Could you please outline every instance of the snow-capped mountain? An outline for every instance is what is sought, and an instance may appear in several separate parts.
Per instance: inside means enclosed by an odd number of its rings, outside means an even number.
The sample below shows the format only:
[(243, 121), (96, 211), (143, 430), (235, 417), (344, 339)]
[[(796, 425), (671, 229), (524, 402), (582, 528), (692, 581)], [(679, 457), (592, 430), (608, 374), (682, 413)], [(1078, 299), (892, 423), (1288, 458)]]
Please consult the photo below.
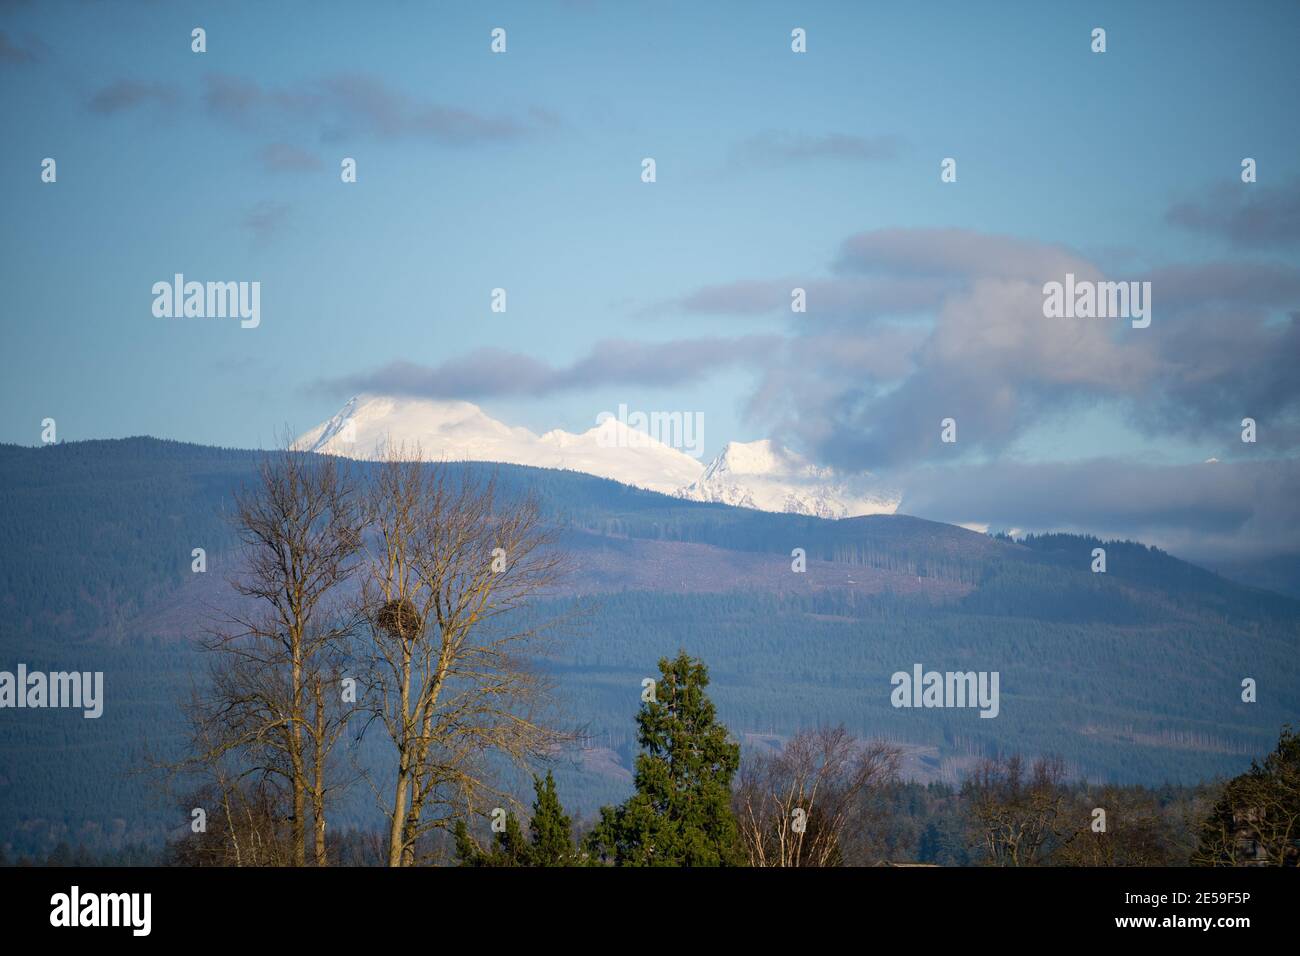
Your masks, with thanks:
[(842, 476), (830, 469), (814, 465), (800, 456), (765, 439), (747, 443), (729, 442), (696, 481), (676, 492), (677, 496), (693, 500), (718, 502), (765, 511), (786, 512), (836, 518), (895, 512), (901, 500), (899, 495), (882, 487), (869, 475)]
[(298, 438), (295, 448), (362, 459), (383, 458), (388, 448), (430, 460), (481, 460), (580, 471), (658, 492), (671, 493), (700, 477), (703, 463), (612, 417), (579, 435), (556, 429), (539, 436), (525, 428), (509, 426), (486, 415), (479, 407), (467, 402), (371, 396), (359, 396), (350, 400), (337, 415)]
[(612, 416), (579, 435), (556, 429), (539, 436), (525, 428), (505, 425), (469, 402), (359, 395), (349, 401), (334, 417), (297, 438), (294, 448), (361, 459), (383, 458), (388, 449), (430, 460), (478, 460), (573, 470), (604, 477), (630, 485), (698, 501), (711, 501), (760, 510), (797, 513), (832, 518), (895, 512), (900, 497), (880, 488), (870, 476), (840, 476), (766, 440), (729, 444), (707, 468), (699, 461)]

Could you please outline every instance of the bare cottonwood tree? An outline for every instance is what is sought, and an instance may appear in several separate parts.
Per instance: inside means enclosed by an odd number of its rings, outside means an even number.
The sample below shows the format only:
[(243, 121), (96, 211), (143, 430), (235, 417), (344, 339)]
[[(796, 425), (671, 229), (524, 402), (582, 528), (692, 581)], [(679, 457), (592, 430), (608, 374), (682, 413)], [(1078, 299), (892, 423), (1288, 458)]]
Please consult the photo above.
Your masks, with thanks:
[(1070, 866), (1174, 866), (1178, 861), (1175, 811), (1163, 809), (1154, 794), (1139, 787), (1125, 787), (1109, 784), (1097, 789), (1085, 788), (1073, 797), (1061, 819), (1059, 846), (1052, 855), (1052, 863)]
[(885, 741), (860, 742), (842, 726), (800, 731), (778, 753), (755, 755), (743, 760), (733, 803), (750, 865), (823, 867), (841, 865), (847, 843), (860, 837), (859, 830), (868, 824), (864, 816), (864, 798), (868, 791), (896, 780), (902, 752)]
[(181, 866), (260, 867), (289, 866), (293, 848), (283, 811), (282, 795), (266, 787), (252, 786), (224, 774), (216, 774), (211, 781), (188, 795), (181, 805), (188, 818), (191, 808), (202, 808), (205, 814), (202, 829), (189, 828), (183, 838), (167, 844), (168, 864)]
[(1069, 793), (1065, 783), (1065, 768), (1061, 758), (1054, 756), (1038, 758), (1029, 769), (1019, 754), (1007, 758), (987, 759), (981, 762), (963, 784), (962, 795), (968, 804), (977, 840), (982, 845), (990, 864), (1006, 866), (1028, 866), (1041, 863), (1058, 837)]
[(522, 766), (549, 755), (566, 739), (550, 718), (550, 683), (530, 666), (527, 656), (539, 653), (548, 628), (513, 614), (554, 585), (563, 566), (534, 499), (498, 501), (495, 478), (481, 480), (471, 468), (421, 463), (417, 458), (390, 452), (372, 484), (369, 515), (372, 531), (360, 605), (367, 625), (368, 706), (397, 752), (391, 790), (381, 800), (389, 820), (388, 863), (392, 866), (413, 865), (423, 836), (450, 827), (457, 816), (482, 812), (496, 802), (512, 800), (494, 781), (494, 766), (504, 760)]
[(355, 704), (345, 699), (344, 687), (349, 661), (343, 654), (331, 648), (326, 658), (314, 661), (309, 674), (307, 691), (310, 710), (306, 736), (310, 749), (309, 766), (312, 774), (308, 784), (312, 812), (314, 861), (320, 867), (328, 864), (326, 825), (327, 811), (334, 795), (349, 785), (341, 766), (334, 759), (335, 746), (348, 728), (356, 709)]
[(327, 761), (346, 719), (339, 705), (336, 652), (350, 628), (339, 588), (355, 571), (361, 546), (361, 512), (357, 486), (346, 466), (331, 457), (302, 454), (286, 449), (267, 456), (260, 465), (256, 484), (237, 493), (233, 525), (242, 545), (238, 574), (230, 582), (245, 606), (203, 643), (215, 656), (209, 693), (189, 708), (194, 737), (187, 769), (204, 769), (226, 796), (242, 794), (245, 781), (258, 780), (259, 807), (270, 792), (265, 782), (276, 780), (287, 798), (291, 865), (306, 865), (308, 803), (313, 820), (314, 863), (326, 866), (325, 819)]

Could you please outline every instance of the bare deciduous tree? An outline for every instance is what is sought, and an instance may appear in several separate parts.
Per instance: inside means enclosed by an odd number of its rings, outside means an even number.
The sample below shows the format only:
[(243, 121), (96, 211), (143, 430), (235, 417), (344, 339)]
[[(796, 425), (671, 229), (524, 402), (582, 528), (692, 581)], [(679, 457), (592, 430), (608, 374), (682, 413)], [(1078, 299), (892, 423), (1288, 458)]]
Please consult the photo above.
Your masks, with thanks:
[[(203, 771), (219, 800), (255, 804), (270, 814), (270, 795), (283, 792), (288, 804), (290, 865), (306, 865), (308, 803), (314, 822), (314, 863), (326, 866), (325, 813), (327, 795), (326, 762), (347, 718), (338, 705), (336, 664), (332, 658), (350, 629), (336, 588), (355, 572), (361, 545), (361, 514), (357, 484), (342, 464), (332, 457), (301, 454), (285, 449), (262, 460), (255, 487), (238, 492), (233, 523), (242, 546), (238, 573), (230, 582), (247, 607), (203, 643), (215, 655), (209, 693), (188, 708), (193, 731), (192, 756), (180, 769)], [(246, 794), (245, 781), (256, 781), (255, 798)], [(234, 821), (227, 833), (234, 840), (239, 829)]]
[[(1052, 856), (1053, 863), (1071, 866), (1167, 866), (1176, 863), (1177, 841), (1173, 816), (1163, 810), (1153, 794), (1140, 788), (1107, 785), (1095, 790), (1085, 789), (1069, 804), (1068, 815), (1062, 815), (1059, 847)], [(1104, 811), (1104, 816), (1098, 817), (1097, 810)]]
[(526, 656), (538, 653), (550, 622), (538, 625), (512, 614), (555, 584), (562, 566), (535, 500), (499, 502), (494, 479), (481, 480), (470, 470), (431, 465), (390, 453), (374, 480), (369, 517), (374, 531), (362, 587), (361, 610), (367, 625), (367, 706), (396, 749), (396, 767), (388, 796), (381, 797), (389, 822), (389, 866), (413, 865), (423, 836), (452, 826), (456, 818), (514, 801), (494, 780), (494, 768), (502, 760), (521, 766), (550, 755), (566, 738), (550, 720), (550, 682), (531, 667)]
[(1028, 866), (1040, 863), (1052, 847), (1069, 794), (1065, 784), (1064, 762), (1057, 756), (1038, 758), (1029, 769), (1018, 754), (1004, 759), (988, 759), (981, 762), (963, 784), (962, 795), (968, 803), (977, 841), (983, 848), (990, 864), (1006, 866)]
[(869, 791), (896, 780), (902, 752), (884, 741), (859, 742), (842, 726), (800, 731), (777, 753), (743, 759), (733, 804), (751, 866), (840, 866), (847, 843), (860, 839), (860, 830), (867, 825), (864, 798)]
[(292, 859), (292, 847), (287, 821), (282, 813), (283, 795), (267, 788), (245, 786), (238, 780), (220, 774), (191, 794), (182, 804), (182, 809), (203, 808), (206, 815), (201, 830), (189, 830), (182, 839), (168, 844), (167, 861), (172, 865), (237, 867), (256, 866), (288, 866)]

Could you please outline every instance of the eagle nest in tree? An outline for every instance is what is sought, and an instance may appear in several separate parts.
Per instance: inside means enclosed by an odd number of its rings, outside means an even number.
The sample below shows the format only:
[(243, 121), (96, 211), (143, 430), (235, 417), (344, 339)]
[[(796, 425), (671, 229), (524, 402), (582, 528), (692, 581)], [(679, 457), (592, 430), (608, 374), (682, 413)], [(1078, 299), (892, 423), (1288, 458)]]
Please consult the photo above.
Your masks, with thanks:
[(376, 623), (383, 630), (402, 639), (414, 638), (420, 629), (419, 613), (413, 604), (406, 598), (386, 602), (379, 610), (376, 616)]

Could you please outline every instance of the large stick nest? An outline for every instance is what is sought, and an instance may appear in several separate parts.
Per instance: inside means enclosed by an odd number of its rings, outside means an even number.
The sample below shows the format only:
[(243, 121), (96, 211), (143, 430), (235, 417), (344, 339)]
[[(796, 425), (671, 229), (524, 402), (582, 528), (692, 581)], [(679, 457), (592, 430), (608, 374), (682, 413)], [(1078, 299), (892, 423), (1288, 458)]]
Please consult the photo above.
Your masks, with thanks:
[(380, 629), (400, 639), (409, 640), (417, 636), (421, 628), (420, 615), (410, 600), (403, 598), (386, 602), (376, 614), (376, 623)]

